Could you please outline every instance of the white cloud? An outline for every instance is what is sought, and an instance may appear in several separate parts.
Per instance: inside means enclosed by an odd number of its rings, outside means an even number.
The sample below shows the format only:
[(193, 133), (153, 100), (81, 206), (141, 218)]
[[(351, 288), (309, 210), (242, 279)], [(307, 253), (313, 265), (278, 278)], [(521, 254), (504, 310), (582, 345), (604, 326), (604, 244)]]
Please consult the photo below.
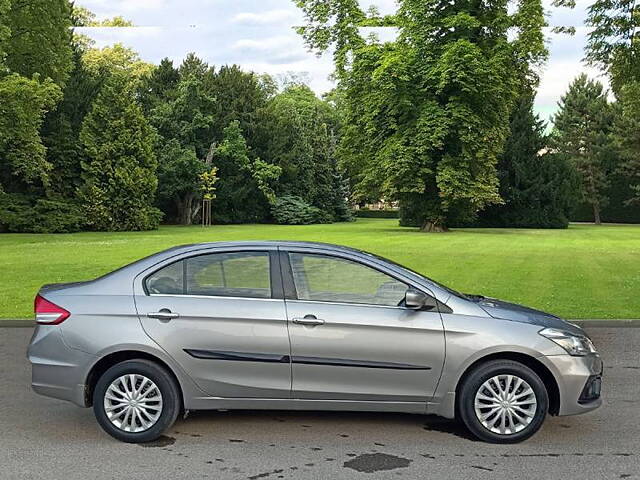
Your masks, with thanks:
[(290, 9), (280, 9), (278, 10), (273, 10), (262, 12), (242, 12), (237, 14), (232, 18), (232, 22), (235, 23), (250, 25), (261, 25), (278, 23), (291, 22), (299, 18), (297, 12)]
[(286, 48), (298, 43), (296, 37), (286, 36), (275, 36), (275, 37), (255, 39), (241, 39), (236, 41), (232, 46), (233, 49), (238, 50), (253, 50), (262, 51)]

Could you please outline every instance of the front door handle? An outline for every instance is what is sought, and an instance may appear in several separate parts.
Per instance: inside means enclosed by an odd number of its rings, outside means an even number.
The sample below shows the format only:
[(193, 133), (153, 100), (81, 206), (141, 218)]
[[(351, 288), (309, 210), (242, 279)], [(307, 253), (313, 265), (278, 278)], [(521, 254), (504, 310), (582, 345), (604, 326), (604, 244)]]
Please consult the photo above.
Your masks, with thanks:
[(322, 319), (318, 319), (315, 315), (306, 315), (302, 318), (298, 318), (300, 317), (294, 318), (292, 319), (293, 323), (302, 325), (313, 326), (323, 325), (326, 322)]
[(156, 312), (152, 312), (147, 314), (147, 317), (162, 320), (169, 320), (177, 318), (180, 316), (178, 313), (171, 312), (169, 309), (161, 309), (160, 311)]

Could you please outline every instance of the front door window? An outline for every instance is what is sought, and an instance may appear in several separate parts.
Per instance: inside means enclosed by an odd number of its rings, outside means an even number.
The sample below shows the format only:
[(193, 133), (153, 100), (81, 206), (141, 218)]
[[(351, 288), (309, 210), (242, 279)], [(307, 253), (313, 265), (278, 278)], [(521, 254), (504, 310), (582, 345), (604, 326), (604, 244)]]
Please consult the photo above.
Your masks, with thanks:
[(404, 299), (409, 286), (379, 271), (359, 263), (341, 258), (324, 255), (299, 253), (290, 253), (291, 266), (298, 299), (315, 301), (390, 306), (399, 306)]

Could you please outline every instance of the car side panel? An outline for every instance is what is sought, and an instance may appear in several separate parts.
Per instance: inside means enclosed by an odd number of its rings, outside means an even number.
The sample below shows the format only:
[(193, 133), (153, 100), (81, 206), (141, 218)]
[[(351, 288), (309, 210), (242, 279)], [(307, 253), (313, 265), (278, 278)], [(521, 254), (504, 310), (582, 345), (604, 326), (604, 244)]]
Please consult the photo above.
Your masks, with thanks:
[[(397, 307), (384, 307), (287, 300), (287, 309), (290, 319), (289, 327), (292, 347), (292, 387), (294, 399), (311, 399), (423, 402), (426, 406), (427, 399), (431, 398), (439, 379), (444, 357), (444, 336), (439, 312), (423, 312)], [(291, 323), (291, 319), (308, 315), (312, 314), (326, 321), (323, 325), (312, 327)]]
[(433, 399), (428, 403), (427, 412), (450, 418), (455, 416), (455, 392), (460, 379), (469, 366), (484, 357), (498, 353), (519, 353), (542, 359), (544, 355), (556, 355), (567, 354), (562, 348), (537, 333), (542, 328), (536, 325), (492, 318), (452, 314), (444, 313), (442, 317), (445, 330), (446, 344), (446, 356), (442, 375)]
[(134, 306), (132, 296), (104, 295), (74, 295), (53, 293), (47, 294), (47, 299), (66, 309), (73, 314), (61, 324), (53, 326), (38, 326), (28, 350), (28, 356), (33, 365), (33, 375), (34, 389), (40, 393), (71, 401), (81, 406), (86, 406), (84, 398), (86, 384), (90, 371), (100, 359), (113, 353), (128, 351), (144, 352), (157, 358), (169, 366), (179, 382), (184, 397), (185, 407), (189, 409), (190, 399), (204, 395), (188, 374), (143, 331)]
[[(188, 372), (201, 389), (216, 397), (269, 398), (289, 398), (291, 387), (290, 347), (287, 329), (285, 308), (283, 299), (262, 299), (215, 297), (204, 297), (154, 296), (137, 296), (136, 302), (145, 332), (152, 338)], [(148, 312), (156, 312), (162, 309), (167, 309), (180, 314), (179, 318), (168, 321), (145, 317)]]
[(80, 406), (85, 406), (84, 389), (84, 380), (87, 367), (96, 361), (97, 357), (79, 350), (69, 348), (63, 340), (60, 329), (54, 325), (36, 325), (27, 353), (27, 355), (32, 367), (32, 388), (37, 393), (55, 398), (72, 402)]

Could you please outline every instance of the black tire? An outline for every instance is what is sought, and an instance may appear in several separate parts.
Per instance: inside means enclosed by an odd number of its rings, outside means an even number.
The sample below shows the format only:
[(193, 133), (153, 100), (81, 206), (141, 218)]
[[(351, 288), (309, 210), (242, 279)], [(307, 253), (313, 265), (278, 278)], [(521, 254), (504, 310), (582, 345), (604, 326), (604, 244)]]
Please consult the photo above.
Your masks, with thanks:
[[(93, 407), (96, 418), (101, 427), (110, 435), (118, 440), (129, 443), (143, 443), (156, 440), (173, 425), (179, 413), (181, 405), (178, 387), (172, 376), (163, 368), (154, 362), (142, 359), (135, 359), (121, 362), (111, 367), (99, 378), (94, 391), (93, 400)], [(153, 425), (146, 430), (139, 432), (128, 432), (119, 428), (111, 422), (106, 413), (104, 403), (105, 393), (113, 381), (126, 374), (135, 374), (142, 375), (152, 381), (158, 388), (162, 396), (162, 406), (160, 416)]]
[[(526, 440), (538, 431), (546, 418), (549, 404), (548, 395), (544, 384), (538, 375), (531, 369), (525, 365), (515, 361), (507, 360), (493, 360), (480, 365), (467, 375), (459, 390), (457, 410), (463, 423), (474, 436), (481, 440), (492, 443), (516, 443)], [(537, 403), (535, 412), (529, 424), (520, 431), (508, 434), (495, 433), (482, 424), (475, 411), (475, 398), (478, 391), (486, 381), (498, 375), (514, 375), (526, 381), (534, 392)]]

